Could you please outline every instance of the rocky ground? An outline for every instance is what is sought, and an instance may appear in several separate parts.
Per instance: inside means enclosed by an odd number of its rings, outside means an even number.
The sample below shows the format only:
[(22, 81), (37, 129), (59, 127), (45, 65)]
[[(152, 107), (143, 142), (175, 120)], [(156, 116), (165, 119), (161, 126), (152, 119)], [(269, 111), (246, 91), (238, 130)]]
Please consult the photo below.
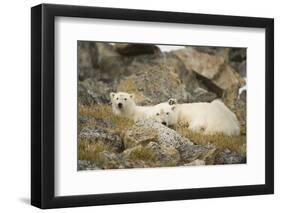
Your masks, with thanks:
[[(79, 115), (78, 122), (78, 170), (152, 167), (198, 165), (246, 163), (246, 90), (240, 90), (245, 86), (246, 70), (246, 49), (240, 48), (185, 47), (181, 49), (163, 53), (157, 46), (151, 45), (129, 44), (113, 44), (79, 41), (78, 46), (78, 71), (79, 75), (78, 90)], [(221, 135), (206, 136), (199, 133), (194, 133), (183, 127), (168, 128), (151, 120), (135, 123), (130, 120), (113, 115), (111, 109), (109, 95), (112, 91), (121, 91), (135, 94), (137, 104), (142, 105), (154, 104), (166, 101), (170, 98), (176, 98), (179, 103), (190, 102), (209, 102), (219, 97), (237, 116), (241, 125), (241, 136), (229, 137)]]

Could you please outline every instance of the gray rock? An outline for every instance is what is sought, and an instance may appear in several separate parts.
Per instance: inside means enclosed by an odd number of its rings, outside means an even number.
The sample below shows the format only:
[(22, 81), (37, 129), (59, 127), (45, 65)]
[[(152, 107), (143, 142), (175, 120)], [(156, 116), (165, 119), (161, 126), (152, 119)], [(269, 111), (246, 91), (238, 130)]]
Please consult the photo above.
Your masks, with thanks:
[(101, 163), (102, 162), (101, 168), (104, 169), (115, 169), (134, 168), (142, 168), (149, 167), (151, 166), (146, 164), (148, 163), (144, 161), (133, 161), (129, 159), (123, 158), (121, 154), (114, 153), (106, 151), (102, 151), (104, 152), (99, 153), (99, 158)]
[(152, 141), (154, 141), (158, 139), (158, 137), (157, 132), (156, 132), (152, 129), (142, 126), (144, 127), (141, 127), (133, 126), (133, 127), (127, 130), (124, 135), (124, 143), (125, 149), (126, 149), (139, 145), (145, 145)]
[(217, 98), (217, 95), (215, 93), (211, 92), (208, 91), (202, 88), (199, 87), (197, 88), (193, 91), (192, 98), (193, 96), (193, 101), (191, 102), (211, 102)]
[(104, 152), (99, 153), (99, 161), (101, 165), (102, 169), (116, 169), (120, 168), (124, 163), (123, 160), (120, 155), (112, 152), (106, 151), (102, 151)]
[(78, 160), (78, 170), (94, 170), (101, 169), (95, 165), (94, 162), (83, 160)]
[(181, 161), (185, 163), (190, 163), (195, 161), (196, 160), (201, 160), (205, 162), (205, 164), (211, 165), (214, 164), (214, 160), (216, 156), (216, 152), (217, 150), (216, 148), (211, 146), (195, 145), (184, 144), (177, 148), (179, 152), (181, 157)]
[(115, 152), (120, 152), (124, 150), (124, 146), (122, 140), (122, 138), (117, 134), (115, 134), (105, 129), (97, 127), (98, 126), (90, 126), (82, 128), (78, 137), (79, 139), (78, 141), (85, 139), (90, 142), (93, 143), (103, 143), (111, 146), (112, 150), (117, 151)]
[(164, 102), (173, 97), (180, 101), (186, 102), (188, 95), (185, 85), (181, 81), (178, 74), (176, 72), (173, 67), (162, 67), (156, 66), (150, 66), (144, 71), (141, 70), (130, 76), (121, 81), (117, 88), (118, 91), (124, 91), (134, 93), (136, 98), (136, 102), (141, 105), (158, 104), (156, 103)]
[(245, 60), (241, 62), (238, 62), (234, 61), (230, 62), (230, 65), (235, 68), (240, 75), (242, 77), (246, 77), (246, 60)]
[(158, 143), (154, 142), (150, 142), (146, 147), (153, 151), (157, 159), (159, 165), (164, 166), (175, 166), (179, 164), (180, 160), (180, 155), (177, 149), (173, 147), (167, 147), (162, 145), (162, 146)]
[(229, 60), (232, 61), (241, 62), (245, 60), (246, 60), (246, 50), (248, 49), (244, 48), (230, 48), (229, 56)]
[(150, 142), (154, 142), (154, 141), (166, 147), (172, 147), (176, 148), (184, 144), (189, 144), (189, 145), (193, 144), (190, 140), (181, 136), (180, 134), (173, 130), (163, 125), (162, 124), (152, 120), (143, 120), (138, 122), (132, 127), (125, 132), (124, 140), (124, 144), (126, 148), (128, 147), (132, 147), (140, 144), (145, 145), (149, 143)]
[(78, 86), (78, 101), (80, 104), (87, 105), (97, 104), (104, 103), (109, 103), (110, 101), (109, 94), (111, 90), (109, 86), (101, 81), (97, 81), (89, 78), (83, 81), (79, 81)]
[(93, 63), (91, 54), (91, 50), (92, 46), (93, 46), (91, 42), (78, 41), (78, 72), (79, 80), (83, 80), (90, 77), (93, 77), (94, 75)]
[(215, 164), (237, 164), (246, 163), (246, 157), (241, 156), (234, 152), (229, 151), (231, 150), (226, 149), (219, 152), (218, 153), (215, 160)]

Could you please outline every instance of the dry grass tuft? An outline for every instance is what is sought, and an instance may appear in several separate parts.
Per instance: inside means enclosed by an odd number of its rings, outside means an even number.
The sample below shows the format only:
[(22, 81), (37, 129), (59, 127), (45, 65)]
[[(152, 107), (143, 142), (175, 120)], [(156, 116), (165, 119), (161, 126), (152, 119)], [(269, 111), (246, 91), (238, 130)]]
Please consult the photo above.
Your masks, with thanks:
[(98, 125), (95, 121), (96, 118), (97, 119), (101, 119), (102, 120), (107, 121), (115, 126), (115, 128), (107, 129), (109, 130), (118, 133), (120, 133), (133, 125), (134, 123), (132, 120), (119, 116), (113, 114), (111, 106), (107, 105), (99, 104), (95, 104), (97, 105), (85, 106), (79, 106), (79, 116), (89, 116), (95, 118), (88, 121), (84, 124), (84, 126), (89, 125)]
[(133, 161), (137, 161), (141, 160), (146, 161), (150, 161), (155, 162), (157, 159), (157, 157), (154, 152), (150, 149), (146, 147), (140, 146), (141, 147), (133, 150), (132, 150), (128, 156), (128, 160), (129, 159)]
[(188, 138), (192, 141), (197, 144), (203, 145), (212, 144), (216, 146), (217, 148), (228, 149), (242, 155), (242, 156), (246, 156), (246, 137), (245, 135), (235, 136), (226, 136), (221, 134), (209, 135), (204, 135), (201, 133), (194, 132), (187, 129), (189, 128), (185, 127), (175, 127), (176, 131), (183, 136)]
[(101, 165), (104, 163), (100, 157), (99, 158), (99, 153), (103, 152), (104, 151), (110, 151), (111, 149), (111, 148), (103, 143), (90, 143), (89, 141), (85, 140), (81, 140), (78, 145), (78, 156), (79, 160), (85, 160), (94, 162), (97, 165)]

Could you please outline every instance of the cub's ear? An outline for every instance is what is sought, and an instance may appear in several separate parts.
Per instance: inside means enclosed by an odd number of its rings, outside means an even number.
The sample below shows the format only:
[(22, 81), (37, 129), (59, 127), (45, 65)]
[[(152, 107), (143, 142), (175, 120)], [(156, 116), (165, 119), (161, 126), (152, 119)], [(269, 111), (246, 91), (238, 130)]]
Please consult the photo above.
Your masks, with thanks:
[(111, 92), (110, 94), (110, 98), (113, 99), (115, 97), (116, 93)]
[(133, 99), (135, 98), (135, 95), (134, 94), (130, 94), (130, 98)]
[(177, 104), (177, 100), (176, 99), (172, 99), (172, 98), (168, 100), (168, 104), (171, 105), (176, 105)]

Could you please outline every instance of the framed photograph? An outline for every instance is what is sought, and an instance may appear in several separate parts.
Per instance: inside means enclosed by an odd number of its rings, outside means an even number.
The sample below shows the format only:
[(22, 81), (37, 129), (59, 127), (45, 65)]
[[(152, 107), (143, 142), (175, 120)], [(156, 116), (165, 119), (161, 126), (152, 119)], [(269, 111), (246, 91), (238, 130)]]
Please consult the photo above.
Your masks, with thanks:
[(274, 20), (269, 18), (261, 18), (122, 9), (42, 4), (31, 8), (31, 77), (32, 109), (31, 170), (31, 204), (40, 208), (52, 208), (190, 199), (270, 194), (274, 191)]

